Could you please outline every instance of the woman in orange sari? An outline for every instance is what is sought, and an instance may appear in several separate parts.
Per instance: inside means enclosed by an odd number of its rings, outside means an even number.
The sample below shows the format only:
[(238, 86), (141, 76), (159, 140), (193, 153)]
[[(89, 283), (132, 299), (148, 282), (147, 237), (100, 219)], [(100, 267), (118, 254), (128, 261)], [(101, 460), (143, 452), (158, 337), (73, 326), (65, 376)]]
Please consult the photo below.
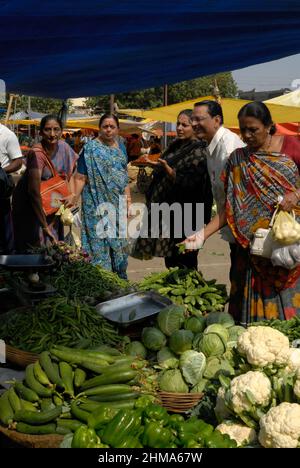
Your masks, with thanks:
[(268, 227), (279, 196), (283, 197), (280, 207), (286, 211), (294, 210), (298, 221), (300, 221), (300, 209), (297, 205), (300, 198), (300, 191), (297, 187), (299, 176), (298, 168), (292, 159), (282, 152), (283, 141), (281, 137), (273, 135), (277, 132), (268, 109), (262, 102), (254, 102), (244, 105), (238, 115), (241, 134), (247, 146), (236, 150), (230, 156), (222, 177), (227, 195), (225, 208), (202, 230), (184, 241), (188, 249), (201, 247), (206, 239), (226, 224), (228, 224), (237, 242), (237, 251), (234, 265), (230, 296), (229, 311), (239, 323), (244, 324), (254, 321), (273, 318), (288, 319), (300, 312), (300, 266), (290, 270), (279, 267), (274, 267), (269, 259), (251, 255), (249, 246), (255, 231), (260, 227)]

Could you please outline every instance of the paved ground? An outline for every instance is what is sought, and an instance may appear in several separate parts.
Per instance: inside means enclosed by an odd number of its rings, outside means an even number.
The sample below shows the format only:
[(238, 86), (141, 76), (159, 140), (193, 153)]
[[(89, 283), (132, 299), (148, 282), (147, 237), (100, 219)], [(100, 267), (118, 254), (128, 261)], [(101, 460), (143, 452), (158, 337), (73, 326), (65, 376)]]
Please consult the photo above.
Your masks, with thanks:
[[(222, 240), (219, 234), (214, 234), (206, 243), (204, 249), (200, 251), (198, 259), (199, 259), (199, 267), (205, 278), (210, 279), (216, 278), (219, 283), (226, 284), (229, 293), (229, 274), (230, 260), (228, 243)], [(156, 258), (146, 261), (139, 260), (129, 257), (128, 274), (129, 279), (133, 281), (138, 281), (153, 272), (163, 271), (165, 267), (163, 258)], [(131, 178), (131, 193), (133, 202), (144, 201), (144, 197), (137, 190), (135, 181), (136, 179), (137, 169), (129, 168), (129, 175)]]

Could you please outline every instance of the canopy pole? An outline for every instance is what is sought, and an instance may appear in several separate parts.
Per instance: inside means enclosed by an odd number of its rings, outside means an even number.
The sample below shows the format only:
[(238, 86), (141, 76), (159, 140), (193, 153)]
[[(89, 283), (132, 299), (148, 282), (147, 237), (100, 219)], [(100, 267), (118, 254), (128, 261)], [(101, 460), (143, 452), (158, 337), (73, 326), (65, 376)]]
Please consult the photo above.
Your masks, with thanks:
[(110, 114), (114, 114), (114, 94), (110, 94)]
[[(169, 85), (165, 84), (163, 90), (163, 106), (167, 106), (168, 104), (168, 86)], [(163, 148), (166, 149), (167, 145), (167, 122), (164, 122), (163, 127)]]
[(9, 97), (9, 101), (6, 114), (5, 120), (5, 124), (6, 126), (9, 120), (9, 117), (11, 113), (12, 103), (13, 105), (13, 100), (15, 96), (14, 94), (10, 94)]
[[(31, 119), (30, 112), (31, 114), (31, 98), (32, 97), (28, 96), (28, 105), (27, 112), (30, 119)], [(28, 125), (28, 136), (30, 139), (31, 135), (31, 127), (32, 126)]]

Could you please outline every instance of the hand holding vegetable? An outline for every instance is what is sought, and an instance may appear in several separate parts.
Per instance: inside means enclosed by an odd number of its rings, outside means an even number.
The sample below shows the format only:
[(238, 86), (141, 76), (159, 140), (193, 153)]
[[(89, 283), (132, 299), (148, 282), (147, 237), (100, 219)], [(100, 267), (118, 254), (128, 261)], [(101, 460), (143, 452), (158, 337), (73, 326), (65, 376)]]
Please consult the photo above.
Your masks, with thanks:
[(182, 242), (179, 244), (184, 244), (185, 246), (186, 251), (195, 250), (201, 249), (203, 246), (205, 241), (204, 236), (204, 229), (201, 229), (201, 230), (192, 235), (188, 237)]

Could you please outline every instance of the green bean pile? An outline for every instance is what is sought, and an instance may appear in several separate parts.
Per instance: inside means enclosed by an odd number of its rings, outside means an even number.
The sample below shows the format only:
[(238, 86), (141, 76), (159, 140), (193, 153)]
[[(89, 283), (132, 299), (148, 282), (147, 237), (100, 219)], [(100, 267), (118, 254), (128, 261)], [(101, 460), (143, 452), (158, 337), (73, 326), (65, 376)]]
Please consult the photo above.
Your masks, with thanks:
[(125, 295), (130, 288), (130, 284), (127, 280), (122, 279), (116, 274), (94, 265), (84, 262), (74, 262), (73, 264), (65, 263), (51, 275), (51, 281), (60, 295), (70, 298), (77, 297), (89, 297), (98, 299), (99, 301), (108, 299), (110, 295), (116, 292), (124, 292)]
[(107, 322), (107, 320), (98, 314), (94, 308), (75, 300), (72, 301), (62, 297), (55, 297), (44, 300), (30, 310), (18, 311), (13, 311), (2, 316), (0, 327), (0, 336), (6, 343), (23, 350), (38, 353), (51, 348), (54, 345), (63, 345), (71, 347), (79, 347), (84, 343), (89, 346), (101, 344), (114, 345), (118, 344), (122, 340), (114, 326)]

